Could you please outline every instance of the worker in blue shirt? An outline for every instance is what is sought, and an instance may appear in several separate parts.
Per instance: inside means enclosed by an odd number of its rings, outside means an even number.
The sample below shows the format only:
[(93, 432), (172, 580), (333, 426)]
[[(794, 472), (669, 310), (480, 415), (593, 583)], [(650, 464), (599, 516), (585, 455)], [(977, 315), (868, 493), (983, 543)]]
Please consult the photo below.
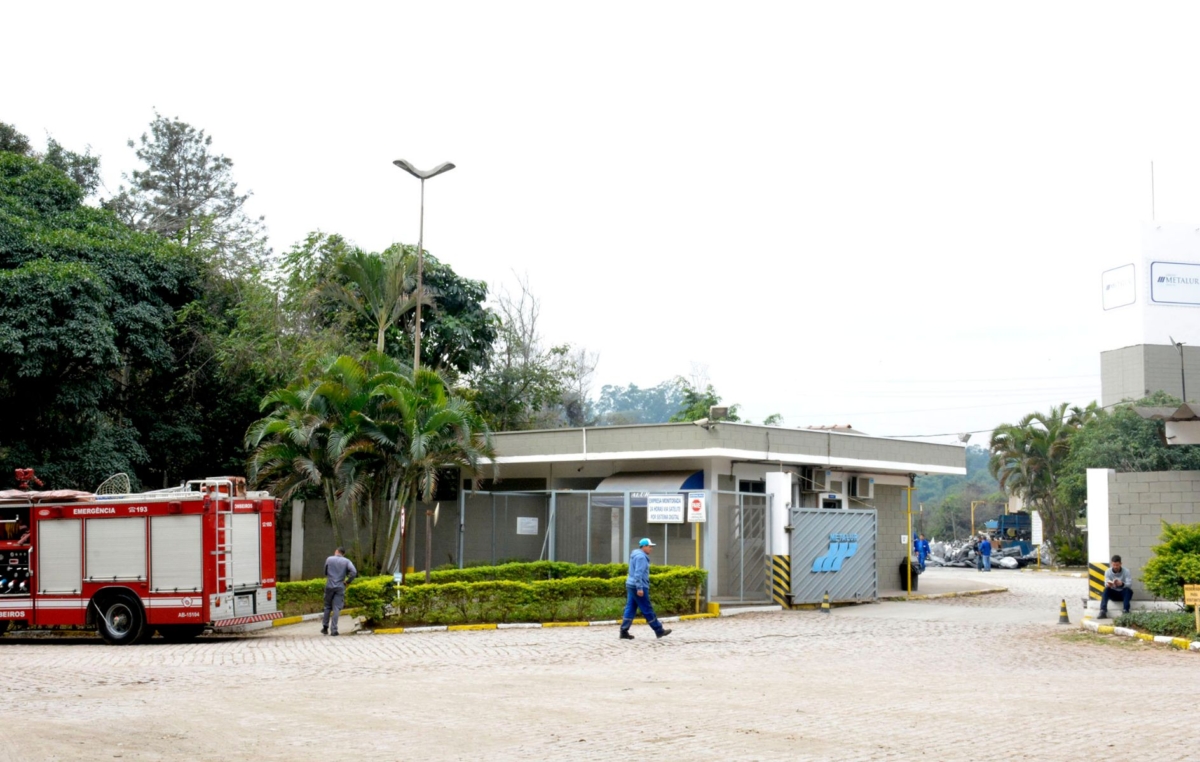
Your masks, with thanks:
[(983, 564), (983, 569), (980, 571), (991, 572), (991, 560), (992, 546), (988, 537), (984, 535), (981, 540), (979, 550)]
[(914, 551), (917, 555), (918, 564), (921, 571), (924, 572), (926, 568), (926, 560), (930, 552), (930, 546), (924, 535), (920, 534), (918, 539), (914, 541)]
[(639, 547), (632, 552), (629, 561), (629, 570), (626, 582), (627, 602), (620, 629), (620, 639), (633, 639), (634, 637), (629, 631), (635, 614), (640, 610), (647, 623), (654, 631), (658, 639), (670, 634), (672, 630), (664, 628), (656, 616), (650, 600), (650, 585), (649, 574), (651, 549), (656, 545), (648, 538), (642, 538), (639, 542)]

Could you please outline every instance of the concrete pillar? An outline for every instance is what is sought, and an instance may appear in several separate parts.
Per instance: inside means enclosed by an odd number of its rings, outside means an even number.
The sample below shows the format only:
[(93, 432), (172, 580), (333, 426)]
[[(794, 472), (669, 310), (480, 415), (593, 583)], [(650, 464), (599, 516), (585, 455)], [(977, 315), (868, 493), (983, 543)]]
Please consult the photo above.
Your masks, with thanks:
[(304, 539), (304, 524), (305, 500), (292, 500), (292, 517), (291, 544), (289, 576), (289, 581), (300, 581), (303, 576)]
[(1086, 469), (1087, 501), (1088, 557), (1089, 563), (1108, 563), (1110, 558), (1110, 528), (1109, 477), (1116, 472), (1111, 469)]
[(765, 490), (768, 496), (770, 525), (769, 534), (770, 549), (768, 574), (771, 582), (771, 593), (773, 601), (785, 607), (789, 607), (791, 590), (790, 567), (790, 536), (785, 528), (789, 522), (792, 503), (794, 474), (788, 472), (770, 471), (765, 474)]

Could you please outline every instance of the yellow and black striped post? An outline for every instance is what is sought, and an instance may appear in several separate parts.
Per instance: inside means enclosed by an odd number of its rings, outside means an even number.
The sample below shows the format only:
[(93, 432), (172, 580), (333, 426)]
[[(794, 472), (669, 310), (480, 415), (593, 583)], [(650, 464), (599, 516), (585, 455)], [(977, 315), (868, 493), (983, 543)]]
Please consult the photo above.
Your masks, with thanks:
[(790, 562), (790, 555), (772, 555), (770, 559), (770, 572), (772, 600), (786, 609), (790, 607), (790, 589), (791, 585)]
[(1105, 574), (1109, 568), (1109, 564), (1105, 563), (1093, 563), (1089, 562), (1088, 566), (1089, 588), (1089, 599), (1099, 601), (1102, 597), (1105, 586)]
[(828, 592), (825, 592), (823, 598), (820, 608), (821, 613), (826, 614), (830, 614), (831, 610), (829, 596)]

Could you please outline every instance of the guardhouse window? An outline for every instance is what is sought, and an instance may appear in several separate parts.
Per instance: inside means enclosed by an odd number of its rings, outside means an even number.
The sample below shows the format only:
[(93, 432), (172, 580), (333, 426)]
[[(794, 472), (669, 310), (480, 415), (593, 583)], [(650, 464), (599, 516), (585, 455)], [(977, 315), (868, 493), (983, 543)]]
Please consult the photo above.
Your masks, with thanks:
[(765, 482), (761, 481), (739, 480), (738, 485), (738, 492), (744, 493), (761, 494), (765, 494)]

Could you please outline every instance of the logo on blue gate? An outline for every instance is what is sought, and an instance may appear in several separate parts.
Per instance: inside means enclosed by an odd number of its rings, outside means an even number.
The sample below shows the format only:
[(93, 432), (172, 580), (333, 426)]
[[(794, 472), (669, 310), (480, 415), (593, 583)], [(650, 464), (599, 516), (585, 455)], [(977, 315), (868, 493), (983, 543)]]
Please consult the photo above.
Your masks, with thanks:
[(855, 555), (858, 544), (858, 534), (852, 534), (830, 533), (828, 550), (814, 560), (811, 571), (815, 573), (822, 572), (839, 572), (845, 560)]

